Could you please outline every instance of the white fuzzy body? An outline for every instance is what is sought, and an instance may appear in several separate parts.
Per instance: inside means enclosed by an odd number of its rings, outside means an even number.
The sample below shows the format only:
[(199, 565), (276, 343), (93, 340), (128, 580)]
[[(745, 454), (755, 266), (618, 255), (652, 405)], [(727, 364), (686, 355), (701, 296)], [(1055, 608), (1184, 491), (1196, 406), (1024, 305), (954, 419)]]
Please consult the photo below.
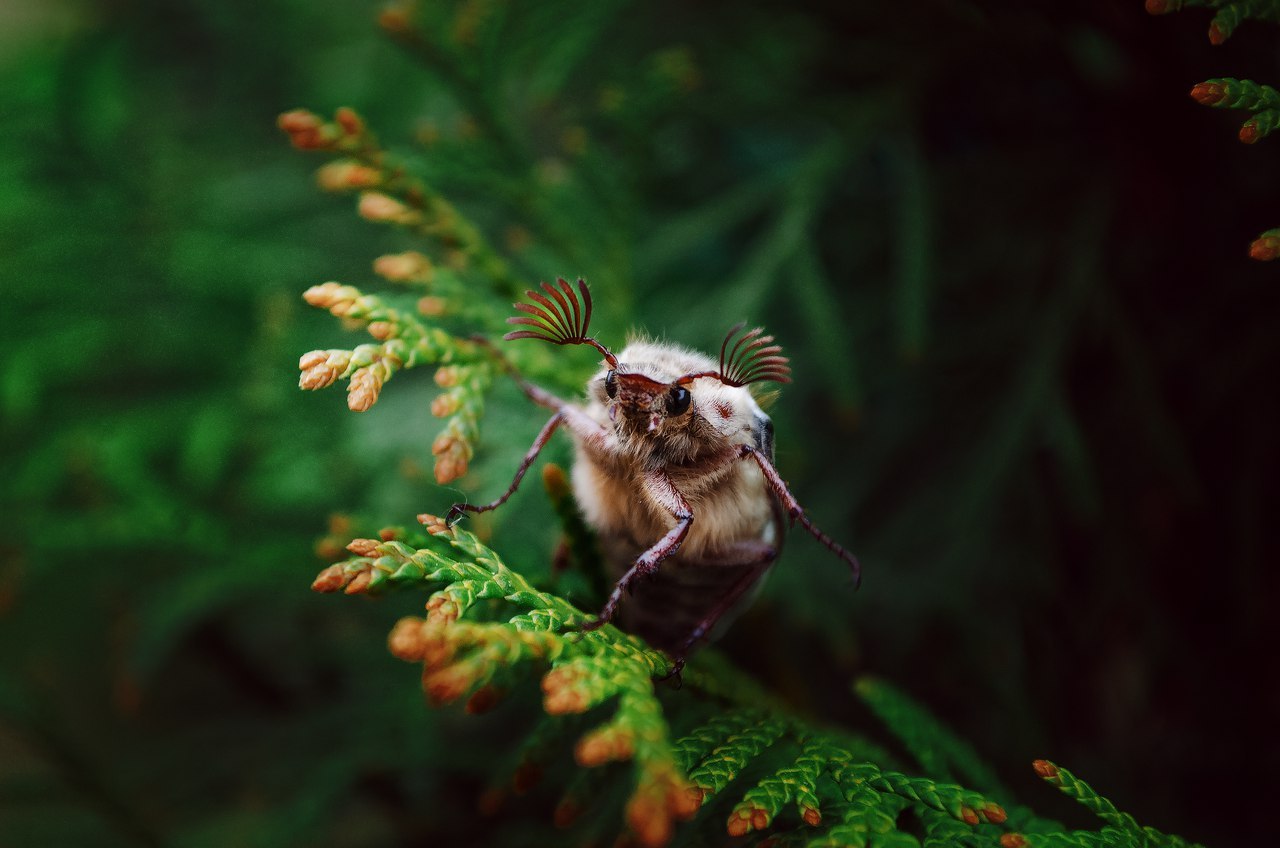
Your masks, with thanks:
[[(622, 415), (604, 391), (605, 368), (588, 385), (588, 401), (583, 411), (606, 430), (603, 439), (575, 438), (576, 456), (572, 477), (575, 495), (585, 518), (598, 535), (606, 560), (615, 580), (627, 572), (641, 555), (677, 525), (668, 491), (653, 487), (653, 473), (660, 470), (687, 504), (693, 520), (678, 552), (662, 561), (657, 572), (638, 581), (620, 609), (620, 623), (660, 647), (674, 650), (744, 580), (758, 579), (776, 556), (782, 537), (778, 508), (758, 464), (739, 459), (742, 445), (772, 454), (771, 425), (746, 387), (731, 387), (712, 377), (701, 377), (688, 384), (692, 399), (689, 412), (652, 424)], [(661, 383), (671, 383), (686, 374), (716, 370), (716, 363), (704, 355), (665, 344), (632, 341), (618, 356), (618, 374), (639, 374)], [(746, 592), (735, 608), (743, 606), (751, 594)], [(722, 628), (732, 617), (732, 612), (719, 620)]]

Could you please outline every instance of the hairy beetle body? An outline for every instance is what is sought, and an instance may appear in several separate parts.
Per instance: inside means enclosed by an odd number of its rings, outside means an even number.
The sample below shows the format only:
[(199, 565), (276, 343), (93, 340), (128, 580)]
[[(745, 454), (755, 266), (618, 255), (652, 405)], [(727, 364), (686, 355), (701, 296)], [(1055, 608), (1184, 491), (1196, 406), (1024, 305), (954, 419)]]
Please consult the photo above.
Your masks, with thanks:
[[(662, 561), (656, 572), (636, 584), (619, 614), (621, 624), (659, 647), (675, 652), (739, 583), (757, 584), (765, 569), (776, 559), (783, 537), (780, 509), (762, 473), (754, 464), (735, 461), (741, 446), (766, 446), (768, 459), (773, 459), (770, 421), (745, 387), (727, 387), (711, 377), (700, 377), (690, 383), (691, 407), (678, 417), (667, 417), (651, 432), (643, 419), (634, 428), (618, 424), (604, 387), (609, 371), (637, 374), (666, 385), (686, 374), (715, 369), (715, 362), (702, 354), (653, 342), (634, 342), (618, 354), (619, 369), (603, 369), (588, 385), (586, 414), (603, 428), (616, 429), (618, 444), (578, 440), (572, 478), (575, 495), (588, 524), (596, 531), (613, 579), (621, 580), (639, 556), (673, 527), (672, 514), (646, 489), (645, 474), (660, 468), (688, 502), (693, 519), (679, 549)], [(717, 622), (722, 630), (746, 603), (741, 600)]]
[(507, 322), (532, 328), (508, 333), (506, 339), (534, 338), (560, 345), (589, 345), (600, 351), (605, 364), (588, 383), (586, 406), (563, 401), (516, 376), (529, 398), (554, 412), (527, 453), (506, 493), (487, 505), (454, 504), (447, 520), (454, 522), (465, 512), (484, 512), (502, 505), (516, 490), (525, 473), (558, 427), (567, 428), (575, 442), (574, 490), (588, 524), (595, 529), (617, 581), (600, 614), (581, 628), (594, 630), (621, 614), (622, 624), (672, 654), (677, 675), (688, 652), (730, 620), (777, 557), (783, 536), (783, 517), (805, 529), (859, 574), (858, 560), (813, 525), (773, 466), (773, 428), (746, 386), (759, 381), (789, 382), (790, 368), (773, 339), (758, 328), (742, 333), (743, 323), (731, 328), (722, 345), (718, 362), (702, 354), (662, 342), (633, 341), (617, 356), (587, 334), (592, 306), (589, 290), (581, 279), (575, 289), (562, 279), (514, 305), (520, 313)]

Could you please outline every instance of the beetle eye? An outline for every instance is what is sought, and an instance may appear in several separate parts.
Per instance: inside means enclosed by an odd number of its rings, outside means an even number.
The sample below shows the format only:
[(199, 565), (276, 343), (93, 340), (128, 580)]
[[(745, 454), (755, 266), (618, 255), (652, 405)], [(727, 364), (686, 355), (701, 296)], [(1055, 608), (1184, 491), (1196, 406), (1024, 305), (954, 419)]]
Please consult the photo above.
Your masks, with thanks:
[(690, 392), (683, 387), (678, 386), (671, 388), (666, 401), (666, 409), (669, 416), (679, 416), (687, 412), (690, 406), (691, 398)]
[(615, 398), (617, 394), (617, 382), (614, 369), (607, 372), (604, 383), (605, 392), (609, 398)]

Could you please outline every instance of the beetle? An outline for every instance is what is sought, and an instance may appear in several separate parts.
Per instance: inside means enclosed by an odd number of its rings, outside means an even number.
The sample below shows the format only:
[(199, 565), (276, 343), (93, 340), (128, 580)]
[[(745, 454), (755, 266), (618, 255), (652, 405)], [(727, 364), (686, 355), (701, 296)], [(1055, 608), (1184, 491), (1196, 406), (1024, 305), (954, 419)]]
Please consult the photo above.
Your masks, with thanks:
[(445, 521), (452, 526), (465, 512), (480, 513), (498, 508), (514, 494), (528, 469), (559, 427), (567, 428), (575, 444), (572, 487), (587, 524), (596, 532), (615, 585), (599, 614), (580, 626), (589, 631), (617, 618), (622, 627), (672, 655), (675, 676), (699, 641), (712, 638), (745, 606), (751, 592), (779, 555), (786, 527), (797, 523), (850, 566), (856, 586), (862, 573), (857, 558), (812, 524), (774, 466), (774, 427), (747, 387), (755, 382), (790, 382), (790, 366), (773, 338), (758, 327), (744, 332), (745, 322), (732, 327), (722, 343), (718, 362), (699, 352), (665, 343), (637, 339), (616, 354), (588, 334), (593, 301), (585, 281), (541, 283), (542, 292), (529, 290), (509, 323), (529, 328), (506, 333), (503, 340), (536, 339), (559, 345), (590, 345), (602, 354), (602, 366), (586, 385), (586, 404), (569, 403), (514, 375), (527, 396), (553, 412), (527, 452), (506, 492), (486, 505), (454, 504)]

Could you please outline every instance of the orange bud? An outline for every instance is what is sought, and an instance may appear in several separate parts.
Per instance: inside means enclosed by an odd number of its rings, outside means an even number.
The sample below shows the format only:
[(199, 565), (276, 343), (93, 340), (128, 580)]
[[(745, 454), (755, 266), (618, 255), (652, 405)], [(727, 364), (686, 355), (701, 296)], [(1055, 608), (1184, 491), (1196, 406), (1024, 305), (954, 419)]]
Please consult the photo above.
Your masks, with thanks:
[(1019, 833), (1006, 833), (1001, 835), (999, 842), (1003, 848), (1026, 848), (1028, 841), (1025, 836)]
[(354, 136), (362, 134), (365, 128), (363, 121), (355, 111), (349, 107), (339, 107), (335, 113), (335, 121), (343, 130), (348, 135)]
[(1208, 40), (1215, 46), (1220, 46), (1227, 40), (1229, 33), (1224, 33), (1216, 21), (1210, 24), (1208, 32)]
[(390, 541), (398, 539), (403, 535), (399, 528), (391, 527), (383, 527), (378, 532), (378, 536), (381, 541)]
[(467, 663), (458, 663), (433, 670), (425, 674), (423, 680), (424, 691), (433, 705), (440, 705), (450, 703), (465, 694), (475, 682), (476, 673), (474, 667)]
[(358, 556), (368, 557), (374, 555), (380, 542), (378, 540), (363, 538), (358, 538), (352, 540), (345, 548)]
[(670, 789), (668, 793), (668, 807), (677, 818), (684, 820), (692, 819), (700, 807), (705, 796), (703, 790), (692, 786), (682, 781)]
[(435, 383), (442, 388), (452, 388), (458, 385), (460, 375), (457, 366), (442, 366), (435, 371), (434, 378)]
[(1059, 775), (1058, 767), (1048, 760), (1038, 759), (1032, 763), (1033, 768), (1039, 777), (1049, 780), (1056, 780)]
[(423, 660), (425, 668), (430, 669), (444, 666), (452, 660), (456, 652), (456, 645), (448, 639), (442, 629), (428, 622), (429, 626), (424, 629), (425, 638), (423, 652)]
[(1240, 141), (1247, 144), (1253, 144), (1263, 137), (1259, 129), (1256, 119), (1249, 119), (1240, 128), (1238, 135)]
[(430, 514), (424, 513), (416, 516), (416, 520), (426, 528), (428, 532), (434, 535), (448, 534), (450, 529), (443, 519), (437, 516)]
[(433, 399), (430, 409), (433, 416), (442, 418), (454, 414), (460, 406), (458, 398), (454, 395), (449, 393), (439, 395)]
[(386, 222), (404, 224), (415, 223), (420, 217), (415, 211), (403, 203), (388, 195), (378, 192), (366, 191), (361, 194), (358, 204), (358, 214), (367, 220), (382, 223)]
[(309, 287), (303, 294), (303, 298), (310, 306), (327, 309), (345, 300), (350, 300), (350, 292), (344, 291), (344, 286), (340, 283), (332, 281)]
[(585, 735), (575, 746), (575, 758), (579, 765), (586, 767), (598, 766), (610, 761), (630, 759), (633, 752), (632, 741), (629, 734), (611, 727), (606, 727)]
[(1175, 10), (1179, 0), (1146, 0), (1145, 4), (1145, 8), (1148, 13), (1152, 15), (1161, 15), (1166, 14)]
[(326, 387), (335, 382), (339, 374), (338, 370), (324, 366), (319, 366), (303, 371), (299, 379), (299, 387), (305, 390), (314, 390)]
[(316, 179), (318, 186), (325, 191), (338, 192), (347, 190), (373, 188), (382, 182), (382, 174), (376, 169), (350, 160), (340, 160), (328, 163), (317, 170)]
[(749, 818), (749, 814), (745, 812), (737, 812), (731, 815), (727, 823), (727, 832), (730, 837), (740, 837), (746, 835), (752, 828)]
[(551, 688), (546, 688), (544, 679), (544, 710), (549, 715), (575, 714), (585, 712), (588, 707), (587, 698), (585, 693), (571, 685), (564, 685)]
[(296, 148), (305, 150), (324, 149), (331, 145), (330, 132), (318, 116), (306, 110), (299, 109), (281, 114), (277, 121), (279, 128), (288, 134), (291, 142)]
[(348, 405), (351, 410), (357, 412), (367, 411), (377, 401), (382, 385), (382, 380), (372, 367), (364, 367), (356, 370), (351, 376), (348, 387)]
[(802, 818), (810, 826), (816, 827), (821, 824), (822, 818), (820, 811), (816, 808), (807, 806), (803, 808)]
[(399, 620), (393, 628), (388, 638), (388, 647), (391, 654), (399, 659), (407, 661), (421, 661), (424, 655), (427, 639), (423, 620), (415, 617), (406, 617)]
[(436, 481), (441, 484), (447, 483), (467, 473), (471, 450), (469, 445), (451, 433), (445, 432), (436, 438), (432, 446), (432, 451), (436, 458), (434, 473)]
[(344, 590), (345, 594), (352, 595), (365, 593), (372, 579), (371, 571), (366, 569), (358, 572), (355, 575), (347, 584)]
[(447, 314), (448, 310), (448, 303), (444, 298), (432, 296), (425, 296), (417, 301), (417, 308), (420, 314), (424, 315), (425, 317), (438, 318)]
[(326, 361), (328, 357), (327, 351), (321, 350), (313, 350), (303, 355), (299, 361), (299, 366), (300, 370), (307, 370)]
[(1271, 261), (1280, 256), (1280, 237), (1274, 236), (1263, 236), (1253, 241), (1250, 246), (1249, 254), (1252, 259), (1260, 261)]
[(341, 565), (333, 565), (320, 572), (313, 582), (312, 587), (313, 592), (330, 593), (338, 591), (345, 585), (346, 581), (344, 570)]
[(966, 823), (970, 825), (977, 825), (980, 820), (976, 812), (972, 809), (966, 806), (961, 806), (960, 811), (960, 818)]
[(373, 321), (366, 328), (372, 337), (380, 341), (384, 341), (396, 337), (398, 330), (397, 325), (387, 321)]
[(1000, 805), (988, 802), (980, 812), (987, 822), (997, 824), (1003, 823), (1007, 818), (1007, 813)]
[(1190, 92), (1190, 97), (1202, 105), (1213, 106), (1222, 102), (1227, 96), (1226, 88), (1222, 84), (1214, 82), (1203, 82), (1193, 86)]
[(374, 272), (393, 282), (403, 282), (411, 280), (429, 281), (432, 275), (432, 266), (428, 257), (418, 251), (409, 251), (399, 254), (389, 254), (378, 257), (375, 261), (373, 267)]
[(296, 109), (279, 115), (277, 121), (278, 127), (289, 134), (317, 130), (323, 125), (323, 121), (316, 115), (308, 110), (302, 109)]
[(447, 625), (457, 620), (459, 616), (458, 604), (446, 595), (438, 595), (432, 597), (426, 604), (429, 622)]

